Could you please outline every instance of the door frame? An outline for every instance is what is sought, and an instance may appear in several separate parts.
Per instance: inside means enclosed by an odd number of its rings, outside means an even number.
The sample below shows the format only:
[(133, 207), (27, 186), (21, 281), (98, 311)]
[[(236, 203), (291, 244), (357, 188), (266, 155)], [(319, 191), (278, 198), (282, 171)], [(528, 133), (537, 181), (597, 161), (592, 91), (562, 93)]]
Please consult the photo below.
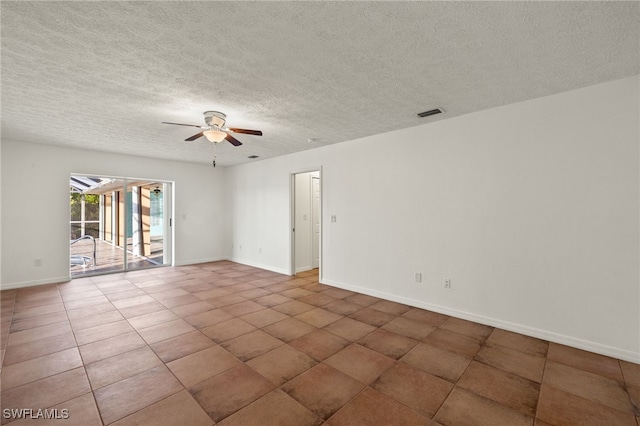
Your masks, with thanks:
[(319, 281), (322, 282), (323, 260), (323, 201), (324, 197), (323, 192), (323, 170), (321, 165), (316, 167), (312, 167), (300, 169), (290, 172), (290, 209), (289, 226), (290, 248), (290, 264), (289, 275), (293, 276), (296, 274), (295, 257), (295, 234), (294, 230), (295, 226), (295, 175), (313, 172), (318, 172), (319, 176), (320, 194), (319, 208), (320, 212), (320, 221), (319, 225), (320, 229), (319, 244)]

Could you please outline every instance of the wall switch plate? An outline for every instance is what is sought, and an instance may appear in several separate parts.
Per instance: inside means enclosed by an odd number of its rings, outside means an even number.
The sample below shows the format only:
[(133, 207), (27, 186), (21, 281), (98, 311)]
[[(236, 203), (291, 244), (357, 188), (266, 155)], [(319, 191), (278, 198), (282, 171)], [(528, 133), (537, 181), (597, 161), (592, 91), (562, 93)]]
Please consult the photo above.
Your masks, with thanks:
[(444, 281), (444, 287), (447, 288), (451, 288), (451, 279), (449, 278), (445, 278)]
[(415, 282), (417, 283), (421, 283), (422, 281), (422, 273), (418, 272), (416, 272), (415, 275)]

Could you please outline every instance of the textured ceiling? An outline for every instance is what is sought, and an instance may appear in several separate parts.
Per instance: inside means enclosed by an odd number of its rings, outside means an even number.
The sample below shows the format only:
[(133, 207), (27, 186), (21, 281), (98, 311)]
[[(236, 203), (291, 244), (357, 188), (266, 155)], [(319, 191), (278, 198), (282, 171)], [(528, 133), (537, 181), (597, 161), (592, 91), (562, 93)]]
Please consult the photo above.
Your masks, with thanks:
[[(1, 104), (2, 138), (210, 164), (215, 148), (203, 138), (193, 142), (182, 142), (199, 129), (160, 124), (164, 121), (203, 124), (202, 111), (217, 110), (227, 113), (227, 126), (263, 130), (264, 136), (234, 135), (245, 144), (236, 148), (226, 142), (215, 147), (218, 165), (243, 164), (251, 154), (266, 158), (407, 127), (638, 74), (640, 70), (640, 14), (637, 2), (112, 2), (1, 2)], [(415, 114), (438, 106), (447, 113), (421, 120)]]

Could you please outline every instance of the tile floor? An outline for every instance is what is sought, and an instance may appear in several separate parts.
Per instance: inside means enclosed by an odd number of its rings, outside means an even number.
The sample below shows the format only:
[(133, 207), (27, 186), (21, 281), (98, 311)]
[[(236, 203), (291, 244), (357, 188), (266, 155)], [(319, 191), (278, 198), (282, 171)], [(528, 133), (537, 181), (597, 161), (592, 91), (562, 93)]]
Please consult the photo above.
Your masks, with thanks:
[(7, 419), (3, 410), (2, 424), (129, 425), (332, 425), (640, 425), (640, 365), (630, 363), (318, 283), (317, 270), (290, 277), (230, 262), (213, 263), (82, 278), (64, 283), (1, 292), (1, 401), (3, 409), (50, 409), (49, 413), (68, 413), (68, 420)]

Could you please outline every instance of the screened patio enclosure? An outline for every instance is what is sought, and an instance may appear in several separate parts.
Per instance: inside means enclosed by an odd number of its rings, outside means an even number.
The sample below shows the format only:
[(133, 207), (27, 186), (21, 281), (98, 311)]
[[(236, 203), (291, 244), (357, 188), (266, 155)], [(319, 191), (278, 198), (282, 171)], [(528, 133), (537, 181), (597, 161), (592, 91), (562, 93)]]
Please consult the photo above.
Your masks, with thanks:
[(70, 175), (70, 273), (71, 277), (94, 274), (161, 266), (169, 263), (169, 239), (166, 231), (169, 227), (169, 220), (164, 211), (171, 211), (168, 205), (170, 197), (165, 195), (171, 187), (170, 183), (151, 180)]

